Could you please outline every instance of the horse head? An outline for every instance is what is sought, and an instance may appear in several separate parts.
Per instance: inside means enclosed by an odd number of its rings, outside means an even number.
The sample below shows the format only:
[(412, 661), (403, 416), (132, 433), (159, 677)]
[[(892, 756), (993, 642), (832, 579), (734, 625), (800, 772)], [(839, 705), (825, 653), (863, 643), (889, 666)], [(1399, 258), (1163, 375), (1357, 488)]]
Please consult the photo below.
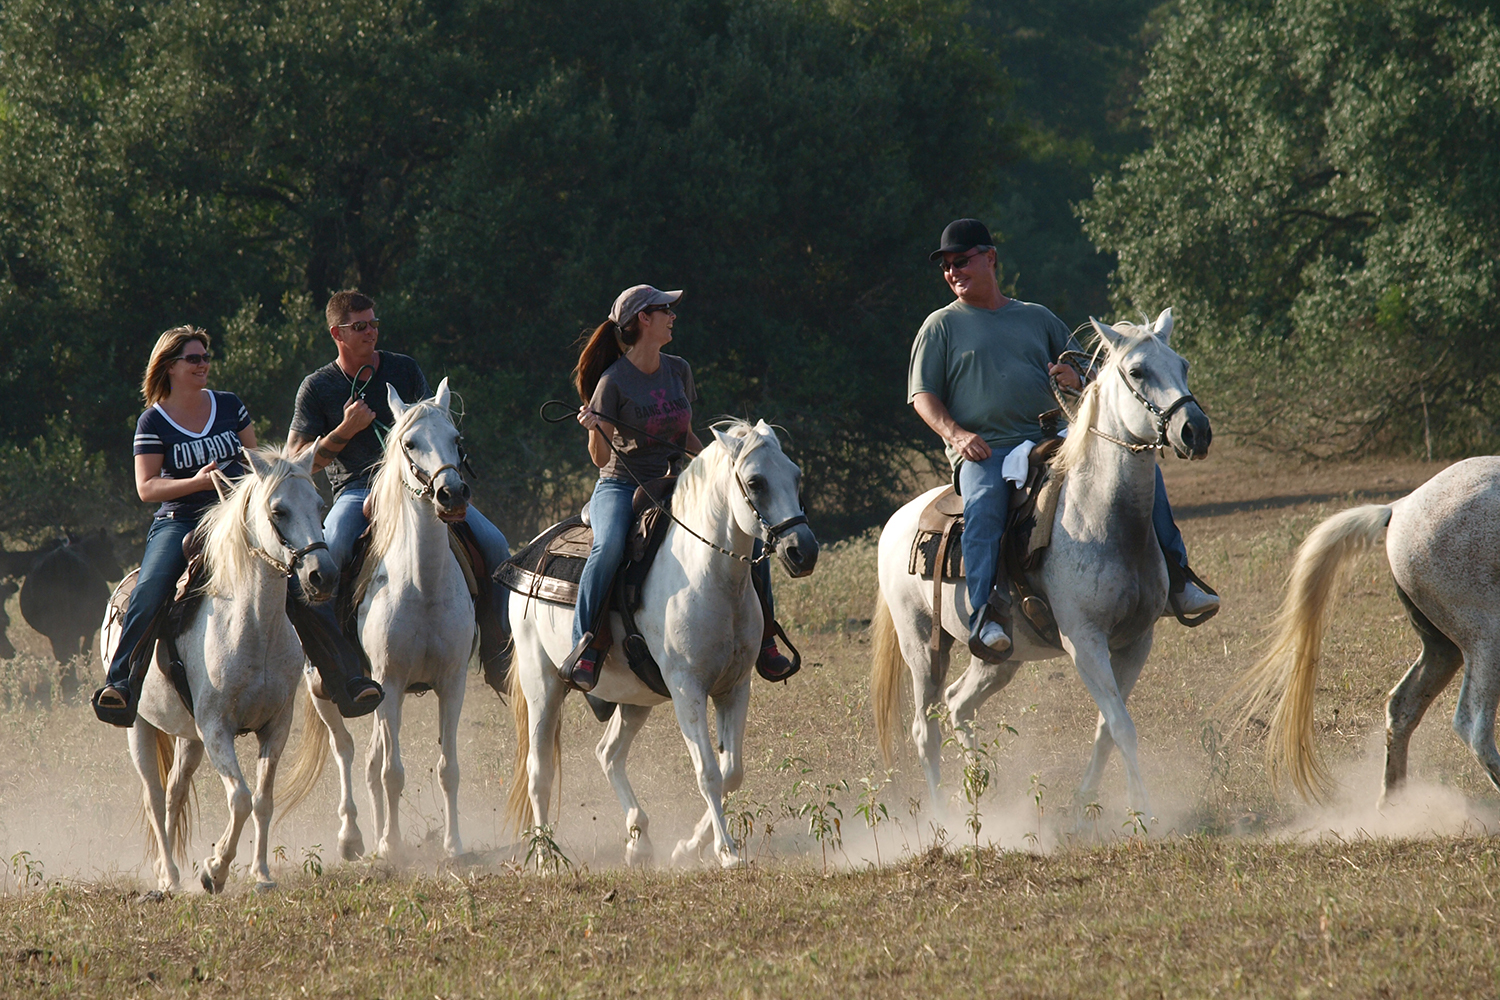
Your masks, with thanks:
[(807, 521), (800, 497), (801, 469), (785, 455), (773, 429), (762, 419), (756, 425), (736, 421), (727, 432), (716, 426), (713, 430), (716, 440), (727, 452), (737, 488), (729, 491), (731, 509), (740, 529), (763, 542), (775, 552), (789, 575), (795, 578), (811, 574), (816, 565), (820, 547)]
[(1109, 355), (1098, 377), (1101, 406), (1112, 414), (1135, 444), (1159, 447), (1170, 445), (1180, 458), (1201, 459), (1207, 456), (1212, 438), (1210, 421), (1188, 388), (1188, 362), (1169, 347), (1173, 321), (1170, 308), (1163, 310), (1154, 322), (1144, 326), (1126, 323), (1107, 324), (1089, 320)]
[(406, 405), (393, 385), (388, 385), (388, 399), (395, 422), (386, 449), (386, 461), (392, 461), (398, 450), (402, 458), (402, 477), (407, 490), (418, 499), (431, 501), (440, 519), (448, 523), (464, 520), (471, 495), (470, 487), (463, 479), (458, 467), (463, 461), (459, 434), (450, 412), (451, 393), (445, 376), (432, 399)]
[(318, 604), (331, 598), (340, 575), (324, 539), (321, 520), (322, 501), (311, 478), (314, 449), (307, 449), (300, 458), (288, 458), (282, 450), (246, 449), (251, 475), (235, 488), (249, 491), (243, 503), (243, 522), (249, 550), (298, 578), (304, 601)]

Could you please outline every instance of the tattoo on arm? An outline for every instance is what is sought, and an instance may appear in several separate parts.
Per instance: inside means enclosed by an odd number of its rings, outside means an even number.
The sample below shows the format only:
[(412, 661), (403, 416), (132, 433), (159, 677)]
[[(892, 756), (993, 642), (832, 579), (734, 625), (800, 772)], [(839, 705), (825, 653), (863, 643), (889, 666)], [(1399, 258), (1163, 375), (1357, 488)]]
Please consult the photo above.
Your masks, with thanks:
[(333, 461), (337, 457), (337, 453), (329, 450), (320, 443), (316, 450), (316, 457), (326, 463)]
[(330, 432), (324, 436), (323, 440), (331, 444), (337, 445), (341, 448), (350, 443), (350, 439), (342, 436), (336, 432)]

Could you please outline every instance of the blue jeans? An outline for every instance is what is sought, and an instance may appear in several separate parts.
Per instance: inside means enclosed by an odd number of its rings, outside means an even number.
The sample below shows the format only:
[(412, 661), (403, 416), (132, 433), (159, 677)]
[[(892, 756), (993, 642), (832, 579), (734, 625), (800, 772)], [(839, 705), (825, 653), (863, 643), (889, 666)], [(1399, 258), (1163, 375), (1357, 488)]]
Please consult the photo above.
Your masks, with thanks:
[[(972, 629), (995, 581), (999, 560), (999, 545), (1008, 517), (1012, 485), (1000, 473), (1005, 454), (994, 452), (991, 457), (979, 462), (964, 461), (959, 468), (959, 486), (964, 502), (965, 523), (961, 543), (965, 567), (967, 588), (973, 612), (969, 621)], [(1164, 554), (1184, 569), (1187, 565), (1187, 554), (1183, 537), (1173, 518), (1159, 465), (1155, 471), (1155, 496), (1151, 521)]]
[(149, 530), (136, 584), (123, 619), (120, 639), (109, 666), (106, 685), (122, 687), (129, 678), (129, 657), (148, 629), (152, 619), (173, 594), (178, 580), (187, 565), (182, 549), (183, 539), (196, 527), (197, 519), (163, 518), (154, 519)]
[(600, 610), (607, 600), (609, 588), (622, 561), (633, 517), (632, 503), (636, 485), (626, 480), (600, 477), (589, 502), (589, 519), (593, 534), (592, 546), (580, 580), (572, 636), (575, 647), (594, 626)]
[[(341, 570), (347, 565), (355, 542), (368, 526), (363, 510), (363, 502), (369, 494), (369, 488), (351, 486), (338, 495), (325, 518), (324, 534), (331, 556)], [(477, 542), (491, 572), (511, 556), (508, 543), (503, 534), (472, 504), (468, 507), (465, 521), (473, 531)]]

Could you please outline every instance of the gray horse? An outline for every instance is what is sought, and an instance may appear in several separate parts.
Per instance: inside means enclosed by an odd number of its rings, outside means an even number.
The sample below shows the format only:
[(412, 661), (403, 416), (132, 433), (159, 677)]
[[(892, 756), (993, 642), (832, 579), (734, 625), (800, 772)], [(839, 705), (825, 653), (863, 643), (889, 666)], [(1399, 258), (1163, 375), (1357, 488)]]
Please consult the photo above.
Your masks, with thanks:
[(1388, 504), (1355, 507), (1321, 522), (1298, 548), (1271, 650), (1236, 687), (1244, 719), (1265, 709), (1272, 712), (1266, 752), (1274, 775), (1287, 774), (1303, 798), (1322, 799), (1330, 787), (1329, 775), (1317, 755), (1313, 737), (1313, 703), (1322, 638), (1348, 561), (1385, 539), (1386, 554), (1398, 594), (1422, 643), (1422, 653), (1388, 696), (1386, 755), (1381, 804), (1388, 802), (1406, 782), (1409, 739), (1431, 703), (1467, 662), (1453, 723), (1454, 730), (1470, 748), (1496, 787), (1500, 789), (1500, 759), (1495, 740), (1496, 711), (1500, 696), (1500, 633), (1495, 612), (1500, 603), (1500, 457), (1477, 457), (1447, 468), (1406, 497)]
[(1186, 361), (1168, 347), (1173, 318), (1167, 309), (1150, 326), (1094, 324), (1103, 356), (1097, 376), (1087, 389), (1053, 468), (1065, 475), (1045, 561), (1029, 582), (1049, 598), (1064, 648), (1048, 644), (1017, 614), (1014, 653), (1000, 665), (971, 660), (968, 670), (943, 692), (952, 637), (967, 637), (970, 608), (963, 578), (943, 586), (941, 650), (932, 655), (928, 646), (933, 626), (931, 584), (909, 571), (909, 558), (919, 515), (939, 490), (929, 491), (901, 508), (886, 524), (879, 543), (880, 596), (873, 619), (872, 698), (879, 741), (889, 763), (900, 701), (899, 678), (903, 665), (910, 670), (916, 706), (911, 730), (935, 806), (939, 799), (941, 733), (930, 713), (941, 698), (961, 736), (972, 742), (971, 722), (978, 707), (1010, 681), (1020, 663), (1068, 654), (1099, 709), (1092, 757), (1078, 792), (1081, 802), (1094, 794), (1111, 749), (1118, 746), (1125, 762), (1129, 808), (1149, 817), (1149, 800), (1137, 763), (1137, 733), (1125, 704), (1151, 649), (1155, 624), (1166, 606), (1169, 575), (1151, 522), (1157, 445), (1166, 443), (1184, 458), (1205, 458), (1211, 435), (1208, 419), (1188, 391)]

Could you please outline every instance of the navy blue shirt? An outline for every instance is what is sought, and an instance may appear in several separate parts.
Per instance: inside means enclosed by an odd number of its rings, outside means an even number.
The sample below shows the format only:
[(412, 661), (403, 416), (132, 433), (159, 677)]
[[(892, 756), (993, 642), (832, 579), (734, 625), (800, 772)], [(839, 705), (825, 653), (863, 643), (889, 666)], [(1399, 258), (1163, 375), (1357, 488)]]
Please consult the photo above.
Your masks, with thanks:
[[(211, 409), (207, 425), (195, 431), (183, 427), (171, 419), (159, 404), (145, 411), (138, 420), (134, 441), (134, 455), (154, 454), (163, 456), (161, 475), (169, 479), (190, 479), (211, 461), (217, 461), (219, 470), (231, 479), (243, 475), (245, 470), (238, 458), (242, 448), (239, 432), (252, 424), (247, 410), (236, 394), (211, 390)], [(219, 498), (212, 489), (197, 492), (163, 502), (154, 516), (195, 520)]]

